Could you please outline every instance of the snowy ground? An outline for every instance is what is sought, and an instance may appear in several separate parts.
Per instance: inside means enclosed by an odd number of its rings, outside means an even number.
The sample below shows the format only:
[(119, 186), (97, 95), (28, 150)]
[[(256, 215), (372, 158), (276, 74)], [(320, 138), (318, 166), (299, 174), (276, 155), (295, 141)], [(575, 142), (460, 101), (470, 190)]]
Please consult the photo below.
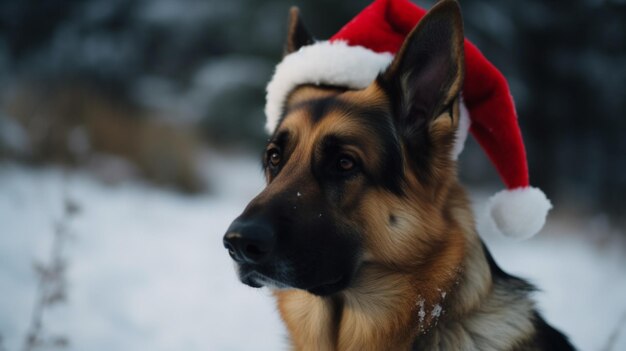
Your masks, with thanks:
[[(67, 303), (55, 306), (44, 314), (44, 327), (47, 333), (60, 334), (70, 338), (70, 350), (155, 350), (285, 350), (285, 333), (267, 291), (249, 288), (237, 282), (230, 260), (221, 243), (221, 237), (230, 222), (262, 185), (259, 167), (256, 161), (238, 157), (231, 159), (213, 156), (213, 175), (215, 192), (211, 195), (189, 197), (135, 182), (114, 186), (104, 185), (85, 173), (72, 173), (65, 179), (60, 170), (47, 168), (35, 170), (13, 165), (0, 165), (0, 336), (6, 350), (19, 350), (28, 326), (36, 292), (36, 278), (32, 271), (33, 261), (47, 261), (53, 236), (53, 225), (62, 215), (63, 186), (80, 206), (82, 212), (69, 224), (73, 235), (66, 247), (65, 255), (69, 261)], [(571, 221), (553, 219), (540, 237), (520, 243), (489, 240), (494, 256), (507, 271), (530, 279), (543, 289), (536, 297), (548, 320), (568, 334), (581, 350), (602, 350), (621, 319), (621, 327), (612, 350), (626, 350), (626, 250), (622, 241), (615, 239), (605, 221), (600, 217), (595, 219)]]

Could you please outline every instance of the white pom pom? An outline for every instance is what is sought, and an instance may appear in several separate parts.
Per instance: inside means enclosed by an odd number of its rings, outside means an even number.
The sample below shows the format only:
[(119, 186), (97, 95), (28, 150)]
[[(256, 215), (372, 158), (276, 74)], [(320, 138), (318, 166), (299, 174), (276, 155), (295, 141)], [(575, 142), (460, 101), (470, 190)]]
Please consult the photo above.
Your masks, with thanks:
[(531, 237), (540, 231), (545, 223), (548, 211), (552, 208), (552, 204), (546, 196), (540, 189), (532, 187), (526, 187), (509, 190), (504, 190), (497, 193), (489, 199), (487, 212), (489, 219), (502, 236), (523, 240)]

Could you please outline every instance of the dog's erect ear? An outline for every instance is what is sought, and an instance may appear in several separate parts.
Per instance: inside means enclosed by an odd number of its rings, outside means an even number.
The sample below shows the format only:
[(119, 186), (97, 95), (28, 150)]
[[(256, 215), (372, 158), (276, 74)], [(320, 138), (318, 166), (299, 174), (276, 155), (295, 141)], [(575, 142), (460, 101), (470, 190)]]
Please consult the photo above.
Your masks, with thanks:
[[(463, 84), (464, 70), (464, 40), (462, 19), (458, 3), (453, 0), (443, 0), (436, 4), (421, 20), (408, 36), (402, 47), (389, 67), (378, 79), (383, 88), (389, 91), (400, 132), (408, 138), (420, 138), (416, 134), (428, 130), (430, 123), (445, 112), (450, 112), (450, 117), (453, 118), (452, 111)], [(453, 121), (453, 128), (458, 123)]]
[(288, 25), (288, 31), (287, 40), (285, 46), (284, 54), (286, 55), (299, 50), (303, 46), (308, 45), (313, 43), (314, 41), (313, 37), (311, 36), (301, 20), (298, 7), (290, 7)]

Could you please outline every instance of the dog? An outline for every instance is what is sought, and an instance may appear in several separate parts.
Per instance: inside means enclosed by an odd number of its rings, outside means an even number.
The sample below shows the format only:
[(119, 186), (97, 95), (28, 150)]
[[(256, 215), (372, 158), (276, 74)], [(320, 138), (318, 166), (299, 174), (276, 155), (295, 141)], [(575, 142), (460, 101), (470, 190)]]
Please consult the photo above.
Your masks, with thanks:
[[(356, 90), (319, 85), (300, 85), (289, 94), (283, 115), (265, 149), (263, 163), (267, 186), (229, 227), (222, 241), (233, 259), (240, 280), (251, 287), (271, 287), (294, 350), (573, 350), (567, 338), (541, 318), (531, 295), (534, 290), (532, 285), (501, 270), (478, 235), (468, 196), (457, 178), (456, 161), (450, 158), (460, 117), (460, 92), (464, 78), (463, 26), (459, 7), (455, 0), (444, 0), (435, 5), (409, 35), (390, 65), (365, 89)], [(313, 41), (295, 9), (291, 11), (286, 53), (293, 52)]]

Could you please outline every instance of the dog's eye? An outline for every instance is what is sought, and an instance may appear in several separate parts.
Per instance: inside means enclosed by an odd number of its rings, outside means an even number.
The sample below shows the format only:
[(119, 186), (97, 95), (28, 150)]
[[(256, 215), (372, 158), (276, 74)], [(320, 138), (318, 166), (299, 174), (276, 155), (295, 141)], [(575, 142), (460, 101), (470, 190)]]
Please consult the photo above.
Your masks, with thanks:
[(278, 167), (280, 164), (281, 160), (281, 156), (279, 150), (275, 149), (270, 149), (268, 152), (268, 162), (271, 167)]
[(345, 172), (353, 170), (355, 166), (355, 162), (354, 159), (349, 156), (343, 156), (339, 158), (337, 165), (339, 170)]

